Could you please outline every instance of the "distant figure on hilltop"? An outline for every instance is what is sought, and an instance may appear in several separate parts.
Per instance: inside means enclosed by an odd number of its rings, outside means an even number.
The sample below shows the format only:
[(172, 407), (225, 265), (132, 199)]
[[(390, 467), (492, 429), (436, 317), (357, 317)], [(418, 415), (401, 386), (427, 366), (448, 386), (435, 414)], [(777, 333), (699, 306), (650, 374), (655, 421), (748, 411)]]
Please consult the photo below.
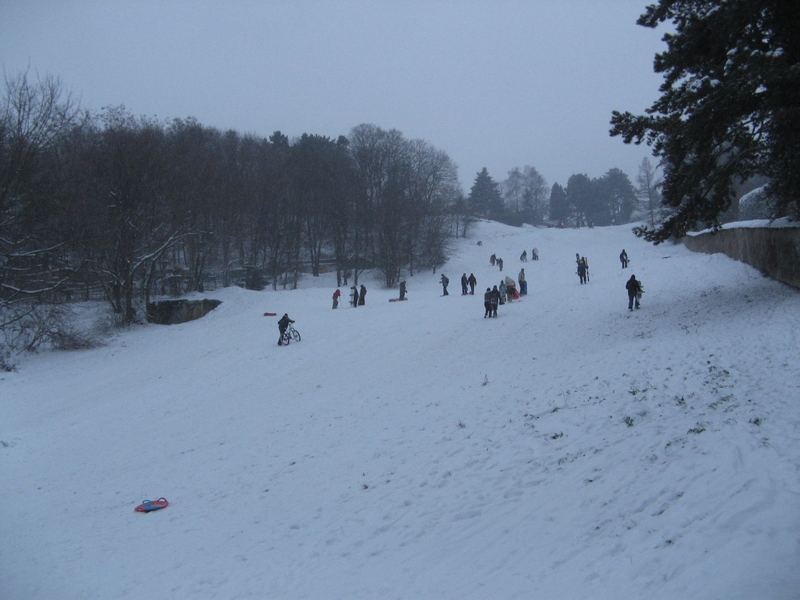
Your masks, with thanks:
[(503, 269), (503, 260), (502, 258), (498, 258), (496, 262), (499, 267), (499, 270), (502, 271)]
[(359, 306), (364, 306), (365, 304), (365, 299), (367, 292), (367, 291), (366, 287), (362, 284), (360, 287), (360, 293), (358, 303)]
[(622, 269), (624, 269), (628, 267), (629, 260), (626, 252), (624, 248), (619, 257), (620, 261), (622, 265)]
[(476, 284), (477, 286), (477, 281), (473, 273), (471, 273), (468, 279), (468, 281), (470, 288), (470, 294), (474, 296), (474, 291)]

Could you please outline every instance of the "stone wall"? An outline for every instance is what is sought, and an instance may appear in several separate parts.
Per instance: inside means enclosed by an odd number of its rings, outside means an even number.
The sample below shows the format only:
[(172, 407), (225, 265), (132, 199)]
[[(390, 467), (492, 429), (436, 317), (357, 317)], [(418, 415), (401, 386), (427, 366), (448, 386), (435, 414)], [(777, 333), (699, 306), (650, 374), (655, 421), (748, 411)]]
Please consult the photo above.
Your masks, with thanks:
[(731, 227), (714, 232), (704, 233), (683, 237), (682, 242), (692, 251), (708, 253), (724, 253), (732, 258), (747, 263), (772, 278), (800, 289), (800, 226), (794, 227)]
[(152, 303), (147, 303), (147, 320), (152, 323), (159, 324), (178, 324), (201, 318), (221, 304), (220, 300), (205, 299), (201, 300), (193, 301), (183, 299), (179, 300), (169, 300)]

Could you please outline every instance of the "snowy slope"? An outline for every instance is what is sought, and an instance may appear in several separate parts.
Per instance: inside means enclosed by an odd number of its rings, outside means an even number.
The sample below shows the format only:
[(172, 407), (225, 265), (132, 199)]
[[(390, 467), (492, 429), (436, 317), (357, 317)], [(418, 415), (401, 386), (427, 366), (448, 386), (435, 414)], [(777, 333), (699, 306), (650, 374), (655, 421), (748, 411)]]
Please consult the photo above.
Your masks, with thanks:
[[(517, 228), (481, 222), (467, 239), (458, 241), (447, 267), (451, 296), (440, 297), (439, 272), (408, 277), (409, 303), (388, 303), (397, 293), (367, 279), (367, 306), (330, 310), (331, 275), (303, 281), (301, 290), (257, 293), (232, 288), (208, 294), (224, 303), (202, 320), (177, 326), (147, 326), (125, 332), (105, 347), (90, 351), (47, 353), (25, 359), (17, 372), (0, 374), (0, 599), (48, 598), (675, 598), (800, 598), (800, 351), (800, 294), (723, 255), (693, 254), (681, 246), (646, 244), (624, 227), (572, 230)], [(505, 272), (516, 278), (521, 251), (536, 246), (541, 260), (524, 264), (530, 293), (523, 301), (500, 307), (499, 319), (483, 319), (482, 292), (502, 277), (487, 261), (492, 252), (505, 259)], [(265, 311), (291, 314), (304, 341), (279, 348), (275, 318), (261, 316)], [(624, 283), (632, 272), (645, 283), (643, 309), (629, 313)], [(132, 511), (143, 498), (168, 497), (170, 507), (147, 515)], [(581, 287), (575, 272), (575, 252), (589, 257), (591, 282)], [(463, 272), (476, 274), (479, 294), (461, 297), (458, 281)], [(632, 266), (623, 272), (617, 257), (624, 246)]]

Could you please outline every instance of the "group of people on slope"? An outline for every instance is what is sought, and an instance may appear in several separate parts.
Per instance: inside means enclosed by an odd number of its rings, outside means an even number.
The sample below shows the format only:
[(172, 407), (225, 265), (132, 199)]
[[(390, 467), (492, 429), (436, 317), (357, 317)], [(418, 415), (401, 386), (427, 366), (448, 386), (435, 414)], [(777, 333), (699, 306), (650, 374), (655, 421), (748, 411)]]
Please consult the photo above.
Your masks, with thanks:
[[(519, 272), (518, 279), (519, 289), (511, 277), (507, 276), (497, 285), (492, 288), (487, 287), (484, 296), (485, 318), (497, 317), (497, 307), (527, 294), (527, 284), (524, 267)], [(633, 274), (625, 285), (628, 295), (628, 310), (640, 309), (642, 295), (644, 291), (641, 283)], [(365, 305), (366, 287), (362, 284), (359, 289), (356, 285), (351, 286), (350, 305), (354, 307)], [(588, 260), (576, 253), (577, 270), (581, 284), (589, 282)], [(468, 276), (463, 272), (461, 279), (462, 295), (473, 295), (477, 281), (473, 273)], [(279, 346), (289, 324), (294, 323), (285, 313), (278, 323), (280, 335)], [(619, 257), (623, 270), (629, 266), (629, 258), (624, 248)], [(445, 274), (441, 274), (440, 281), (443, 288), (443, 296), (449, 295), (447, 289), (449, 281)], [(402, 280), (399, 285), (400, 300), (404, 300), (407, 292), (406, 281)], [(333, 294), (333, 310), (338, 308), (341, 291), (337, 288)], [(502, 261), (493, 253), (489, 260), (492, 265), (497, 264), (502, 271)], [(522, 262), (527, 262), (527, 252), (525, 250), (520, 257)], [(538, 260), (538, 250), (534, 248), (532, 254), (533, 260)]]
[[(365, 299), (367, 291), (366, 287), (362, 284), (359, 289), (355, 284), (351, 287), (350, 298), (350, 306), (353, 307), (361, 306), (365, 305)], [(341, 291), (337, 288), (334, 292), (332, 297), (333, 299), (333, 309), (337, 309), (339, 304), (339, 299), (341, 296)]]

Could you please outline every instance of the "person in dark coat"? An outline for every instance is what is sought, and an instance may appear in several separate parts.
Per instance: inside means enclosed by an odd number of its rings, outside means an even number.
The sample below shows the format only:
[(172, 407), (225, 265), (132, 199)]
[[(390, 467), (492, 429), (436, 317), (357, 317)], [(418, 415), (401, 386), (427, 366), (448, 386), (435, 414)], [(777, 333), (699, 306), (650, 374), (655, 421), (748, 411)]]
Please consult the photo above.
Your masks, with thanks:
[(443, 296), (449, 295), (447, 289), (448, 284), (449, 286), (449, 280), (443, 273), (441, 276), (440, 282), (443, 288)]
[(632, 312), (635, 302), (635, 308), (639, 310), (642, 291), (641, 282), (637, 280), (633, 274), (627, 282), (625, 287), (628, 293), (629, 302), (628, 307)]
[(476, 284), (477, 286), (477, 281), (473, 273), (471, 273), (468, 279), (468, 281), (470, 288), (470, 294), (474, 296), (474, 291)]
[(499, 270), (502, 271), (503, 269), (503, 260), (502, 258), (498, 258), (496, 262), (499, 267)]
[(497, 318), (497, 309), (500, 302), (501, 296), (497, 286), (494, 286), (491, 292), (491, 298), (490, 302), (491, 312), (490, 316)]
[(523, 250), (523, 252), (520, 257), (521, 262), (527, 262), (527, 251), (525, 250)]
[(587, 282), (587, 269), (585, 263), (582, 259), (578, 259), (578, 264), (577, 271), (580, 279), (580, 283), (583, 284)]
[(519, 273), (518, 280), (520, 288), (520, 295), (527, 295), (527, 282), (525, 278), (525, 271), (523, 267)]
[(623, 249), (621, 253), (619, 258), (622, 265), (622, 269), (624, 269), (628, 267), (628, 263), (629, 261), (628, 256), (625, 250)]
[(365, 298), (367, 291), (366, 287), (362, 284), (360, 287), (360, 293), (358, 301), (358, 305), (360, 306), (364, 306), (365, 304)]
[(341, 291), (337, 288), (333, 294), (333, 309), (337, 309), (338, 307), (339, 299), (341, 295)]
[(468, 279), (465, 272), (464, 274), (463, 272), (461, 279), (462, 295), (467, 295), (468, 291)]
[(496, 261), (496, 255), (494, 254), (493, 253), (490, 257), (490, 263), (493, 267), (495, 265)]
[(400, 295), (399, 300), (404, 301), (407, 290), (406, 284), (405, 280), (402, 280), (399, 285), (399, 291)]
[(491, 288), (487, 287), (486, 291), (484, 295), (484, 303), (485, 311), (484, 318), (491, 317), (492, 311), (492, 306), (491, 308), (492, 300), (492, 293)]
[(289, 324), (293, 323), (296, 321), (289, 319), (288, 314), (284, 314), (282, 318), (278, 322), (278, 326), (280, 334), (278, 345), (283, 345), (283, 337)]

